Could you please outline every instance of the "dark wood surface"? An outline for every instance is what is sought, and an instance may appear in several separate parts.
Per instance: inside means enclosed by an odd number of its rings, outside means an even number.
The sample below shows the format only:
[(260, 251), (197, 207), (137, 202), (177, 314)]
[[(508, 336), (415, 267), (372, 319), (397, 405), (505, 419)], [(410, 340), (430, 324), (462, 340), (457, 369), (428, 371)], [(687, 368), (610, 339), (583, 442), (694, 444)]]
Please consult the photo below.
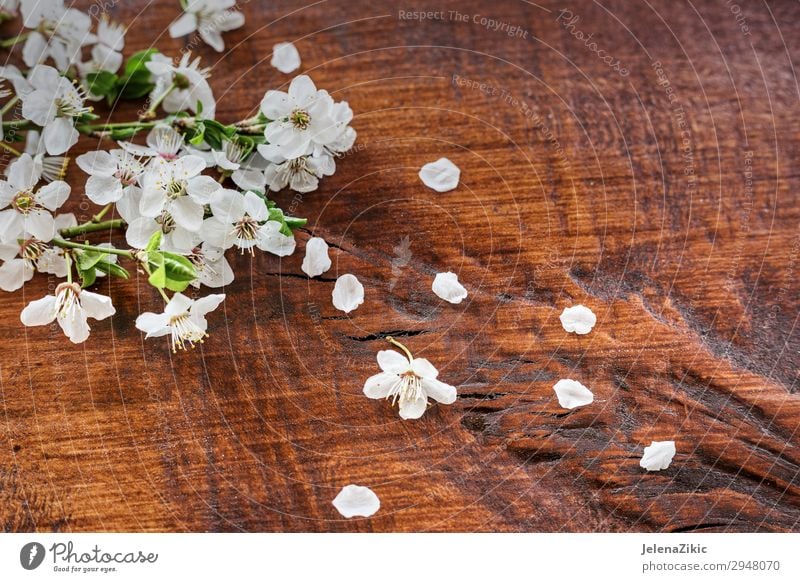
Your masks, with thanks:
[[(302, 71), (354, 108), (358, 144), (317, 192), (296, 197), (288, 190), (275, 196), (283, 208), (310, 219), (291, 258), (231, 256), (237, 276), (202, 348), (173, 356), (163, 340), (144, 340), (133, 326), (138, 311), (159, 309), (160, 300), (142, 277), (100, 284), (118, 307), (114, 320), (95, 323), (88, 342), (75, 348), (56, 330), (22, 327), (17, 314), (54, 283), (43, 276), (0, 299), (0, 525), (8, 531), (800, 531), (800, 424), (798, 311), (800, 254), (798, 189), (800, 10), (794, 1), (742, 2), (740, 7), (722, 0), (683, 2), (440, 2), (399, 7), (390, 2), (330, 0), (312, 5), (275, 0), (244, 3), (247, 25), (225, 36), (229, 51), (221, 56), (189, 39), (172, 40), (163, 31), (178, 14), (176, 1), (118, 2), (109, 9), (113, 19), (132, 23), (125, 54), (154, 45), (170, 55), (191, 44), (211, 67), (220, 120), (231, 121), (252, 114), (265, 91), (290, 80), (268, 65), (273, 43), (294, 39), (303, 59)], [(360, 393), (388, 333), (403, 339), (416, 355), (428, 357), (460, 392), (453, 406), (433, 406), (420, 421), (402, 422), (386, 402), (369, 400)], [(381, 511), (370, 519), (343, 520), (330, 504), (340, 487), (350, 483), (368, 485), (381, 497)], [(425, 188), (416, 176), (420, 165), (446, 155), (463, 169), (460, 187), (443, 195)], [(333, 280), (342, 273), (355, 273), (366, 287), (366, 303), (347, 317), (332, 307)], [(320, 278), (308, 281), (300, 269), (305, 241), (312, 233), (329, 241), (334, 268)], [(581, 381), (595, 392), (595, 404), (569, 412), (558, 407), (551, 385), (565, 376)], [(561, 309), (579, 302), (595, 310), (599, 323), (588, 337), (566, 334), (557, 319)], [(678, 452), (669, 470), (648, 474), (637, 465), (644, 445), (674, 438)], [(442, 302), (429, 290), (435, 272), (455, 270), (471, 295), (458, 307)], [(398, 18), (398, 10), (444, 10), (443, 20), (419, 21)], [(481, 16), (521, 27), (522, 38), (486, 28)], [(556, 20), (562, 7), (581, 18), (576, 24)], [(75, 166), (68, 175), (79, 193), (84, 177)], [(604, 54), (620, 62), (616, 71), (601, 59)], [(122, 120), (136, 109), (126, 107), (112, 116)], [(74, 206), (81, 219), (94, 210)], [(406, 236), (410, 257), (398, 249)], [(95, 146), (86, 139), (74, 154)]]

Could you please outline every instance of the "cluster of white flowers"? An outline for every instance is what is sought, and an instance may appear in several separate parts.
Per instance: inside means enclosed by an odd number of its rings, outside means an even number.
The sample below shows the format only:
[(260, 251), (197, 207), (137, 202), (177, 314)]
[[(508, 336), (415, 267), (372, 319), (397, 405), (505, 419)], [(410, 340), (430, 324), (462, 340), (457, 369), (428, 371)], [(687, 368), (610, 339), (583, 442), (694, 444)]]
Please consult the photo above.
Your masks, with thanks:
[[(0, 184), (0, 289), (17, 291), (39, 271), (64, 279), (50, 296), (31, 302), (20, 314), (23, 324), (33, 326), (57, 321), (71, 341), (81, 343), (89, 337), (88, 319), (104, 319), (115, 313), (111, 298), (89, 291), (99, 276), (129, 277), (123, 258), (146, 277), (166, 303), (162, 313), (141, 313), (135, 325), (149, 337), (168, 336), (175, 351), (202, 342), (207, 332), (206, 315), (224, 301), (221, 293), (193, 299), (183, 294), (188, 286), (218, 288), (232, 284), (235, 275), (224, 253), (230, 249), (253, 254), (262, 251), (283, 257), (295, 252), (293, 230), (305, 224), (305, 220), (285, 215), (268, 196), (287, 187), (305, 193), (317, 188), (320, 177), (334, 174), (336, 158), (352, 146), (356, 133), (349, 125), (354, 114), (346, 102), (336, 102), (304, 75), (292, 81), (288, 93), (267, 91), (259, 115), (228, 125), (215, 120), (216, 102), (208, 81), (209, 73), (188, 51), (175, 61), (151, 48), (123, 58), (125, 28), (101, 18), (93, 33), (91, 17), (57, 0), (2, 1), (0, 19), (22, 18), (22, 34), (2, 43), (6, 48), (22, 43), (21, 63), (0, 67), (0, 109), (5, 115), (19, 102), (18, 119), (2, 119), (2, 129), (7, 129), (2, 147), (14, 156)], [(172, 28), (173, 35), (195, 30), (217, 50), (223, 50), (220, 32), (241, 26), (243, 18), (228, 0), (185, 0), (185, 14)], [(138, 99), (145, 103), (137, 120), (101, 124), (90, 102), (104, 100), (113, 105), (118, 99)], [(72, 188), (64, 179), (70, 159), (67, 155), (83, 135), (109, 141), (77, 157), (76, 164), (87, 175), (84, 183)], [(80, 223), (72, 213), (57, 214), (74, 190), (100, 208), (90, 220)], [(101, 235), (115, 244), (94, 242)], [(19, 151), (13, 144), (24, 141)]]

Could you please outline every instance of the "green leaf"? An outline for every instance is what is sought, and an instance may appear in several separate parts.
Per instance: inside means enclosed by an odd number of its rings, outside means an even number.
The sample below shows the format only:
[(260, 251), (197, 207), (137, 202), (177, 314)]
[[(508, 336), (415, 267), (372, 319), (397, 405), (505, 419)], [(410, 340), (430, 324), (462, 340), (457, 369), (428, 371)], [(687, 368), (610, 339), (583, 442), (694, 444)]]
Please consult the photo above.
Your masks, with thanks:
[(127, 270), (115, 263), (113, 263), (102, 260), (95, 265), (95, 268), (107, 274), (125, 279), (129, 279), (129, 274)]
[(127, 76), (130, 76), (141, 70), (147, 70), (145, 64), (150, 61), (153, 55), (159, 53), (158, 49), (154, 48), (143, 50), (135, 53), (128, 59), (125, 65), (124, 71)]
[(288, 226), (292, 231), (306, 225), (308, 221), (306, 218), (300, 218), (288, 216), (285, 216), (285, 225)]
[(158, 249), (161, 242), (162, 234), (160, 230), (157, 230), (150, 238), (145, 248), (145, 252), (149, 253)]
[(198, 278), (198, 274), (196, 268), (186, 257), (172, 253), (167, 252), (163, 252), (164, 262), (167, 279), (178, 282), (191, 282)]
[(116, 92), (116, 85), (118, 81), (117, 75), (108, 71), (98, 71), (100, 72), (89, 73), (87, 76), (87, 81), (90, 92), (99, 96), (106, 96)]
[(150, 271), (150, 277), (148, 278), (148, 282), (155, 287), (161, 289), (167, 286), (167, 279), (164, 256), (159, 252), (152, 252), (148, 254), (148, 267)]
[(78, 272), (82, 282), (80, 287), (85, 288), (90, 286), (95, 283), (96, 277), (96, 269), (93, 267), (85, 270), (79, 268)]
[(79, 270), (84, 271), (91, 270), (105, 255), (101, 253), (93, 251), (87, 251), (85, 250), (77, 253), (77, 265)]

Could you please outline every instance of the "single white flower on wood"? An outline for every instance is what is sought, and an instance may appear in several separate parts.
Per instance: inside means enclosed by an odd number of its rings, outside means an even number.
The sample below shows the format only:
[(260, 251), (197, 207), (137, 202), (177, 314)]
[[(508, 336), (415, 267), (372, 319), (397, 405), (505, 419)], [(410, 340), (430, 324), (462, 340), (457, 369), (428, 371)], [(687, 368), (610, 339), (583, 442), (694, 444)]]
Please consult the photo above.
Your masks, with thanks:
[(378, 351), (377, 360), (382, 372), (367, 379), (363, 389), (364, 394), (371, 399), (390, 399), (392, 404), (399, 403), (399, 415), (404, 419), (419, 419), (427, 408), (428, 399), (432, 398), (442, 404), (451, 404), (456, 401), (457, 393), (456, 388), (437, 379), (439, 371), (425, 358), (414, 358), (408, 348), (390, 337), (386, 337), (387, 341), (404, 351), (406, 356), (392, 350)]
[(158, 314), (150, 312), (143, 313), (136, 318), (136, 328), (146, 333), (146, 338), (166, 336), (170, 336), (170, 341), (173, 352), (195, 346), (196, 343), (202, 343), (207, 334), (207, 322), (205, 316), (218, 307), (225, 298), (225, 294), (213, 294), (194, 300), (180, 293), (175, 293), (167, 304), (163, 313)]
[(67, 337), (74, 343), (82, 343), (89, 337), (90, 329), (87, 321), (89, 317), (99, 320), (104, 319), (114, 314), (115, 310), (109, 297), (82, 290), (77, 283), (62, 283), (56, 287), (55, 294), (31, 302), (23, 310), (20, 317), (23, 324), (27, 326), (39, 326), (49, 324), (56, 320)]

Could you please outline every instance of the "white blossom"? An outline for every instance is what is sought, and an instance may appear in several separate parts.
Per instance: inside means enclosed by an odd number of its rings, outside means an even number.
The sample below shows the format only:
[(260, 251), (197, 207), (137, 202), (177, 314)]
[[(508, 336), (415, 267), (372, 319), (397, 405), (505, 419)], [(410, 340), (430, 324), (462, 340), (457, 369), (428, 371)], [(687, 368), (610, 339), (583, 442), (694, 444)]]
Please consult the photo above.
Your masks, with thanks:
[(14, 164), (10, 171), (7, 181), (0, 181), (0, 210), (0, 225), (0, 241), (9, 242), (23, 237), (26, 233), (43, 242), (48, 242), (55, 236), (55, 222), (51, 213), (60, 207), (69, 198), (70, 188), (66, 182), (55, 181), (37, 190), (38, 175), (33, 160), (28, 156)]
[(280, 256), (290, 255), (295, 249), (295, 238), (280, 233), (281, 224), (276, 221), (268, 221), (269, 211), (263, 199), (254, 193), (249, 191), (243, 194), (235, 190), (221, 189), (212, 196), (210, 203), (213, 215), (204, 221), (202, 231), (203, 238), (215, 246), (226, 249), (235, 245), (242, 250), (251, 250), (255, 247)]
[(92, 110), (84, 106), (85, 96), (82, 89), (77, 87), (65, 77), (61, 76), (56, 69), (45, 65), (38, 65), (31, 70), (28, 79), (34, 90), (22, 97), (22, 116), (42, 127), (43, 131), (42, 137), (44, 141), (46, 150), (49, 154), (56, 155), (64, 153), (77, 142), (79, 134), (75, 127), (75, 119)]
[(138, 157), (144, 158), (159, 157), (167, 161), (172, 161), (178, 158), (184, 145), (184, 140), (182, 135), (170, 125), (160, 124), (154, 127), (148, 134), (146, 138), (146, 145), (141, 145), (128, 142), (119, 142), (120, 147), (126, 151)]
[[(261, 112), (271, 122), (266, 125), (265, 136), (270, 145), (286, 160), (313, 153), (314, 147), (324, 147), (340, 138), (346, 125), (334, 118), (333, 100), (326, 90), (317, 90), (312, 80), (307, 75), (300, 75), (292, 81), (287, 92), (271, 90), (267, 92), (261, 104)], [(264, 150), (263, 146), (259, 146), (259, 151)], [(270, 155), (262, 153), (266, 158)]]
[(232, 269), (224, 254), (224, 249), (219, 248), (212, 245), (205, 241), (202, 245), (194, 248), (187, 254), (187, 258), (191, 261), (198, 273), (198, 278), (191, 283), (193, 287), (198, 288), (202, 285), (212, 288), (220, 288), (231, 284), (234, 279), (234, 274)]
[(76, 159), (78, 166), (90, 176), (86, 183), (85, 192), (87, 197), (93, 202), (99, 205), (104, 205), (118, 201), (132, 190), (139, 190), (138, 181), (144, 169), (144, 167), (138, 159), (124, 150), (118, 149), (109, 152), (103, 151), (94, 151), (83, 154)]
[(191, 54), (186, 51), (177, 64), (164, 55), (159, 53), (153, 54), (151, 58), (145, 65), (151, 73), (155, 87), (150, 95), (151, 103), (160, 100), (163, 109), (169, 113), (189, 110), (197, 114), (197, 103), (202, 104), (202, 118), (213, 119), (215, 115), (216, 105), (212, 91), (206, 79), (209, 73), (208, 69), (201, 69), (199, 65), (200, 61), (199, 57), (190, 62)]
[(28, 67), (44, 62), (48, 57), (52, 58), (58, 70), (65, 71), (79, 60), (82, 47), (95, 42), (96, 38), (91, 32), (91, 19), (88, 14), (73, 8), (66, 8), (62, 0), (21, 0), (20, 6), (24, 27), (31, 29), (22, 51), (23, 60)]
[(406, 356), (392, 350), (380, 350), (377, 355), (377, 362), (382, 371), (366, 380), (363, 390), (364, 394), (371, 399), (391, 399), (392, 404), (399, 403), (399, 415), (404, 419), (419, 419), (427, 408), (428, 398), (432, 398), (442, 404), (451, 404), (456, 401), (457, 393), (456, 388), (437, 379), (439, 371), (425, 358), (413, 358), (405, 346), (390, 339), (391, 342), (405, 351)]
[(245, 21), (244, 15), (239, 11), (231, 10), (236, 4), (236, 0), (186, 0), (184, 7), (185, 13), (169, 27), (169, 31), (172, 38), (185, 36), (197, 31), (204, 42), (219, 52), (223, 51), (225, 47), (221, 33), (236, 29), (242, 26)]
[(33, 301), (24, 308), (20, 317), (23, 324), (27, 326), (35, 326), (46, 325), (56, 320), (68, 338), (74, 343), (81, 343), (89, 337), (90, 329), (87, 318), (102, 320), (114, 314), (115, 310), (109, 297), (83, 290), (75, 283), (62, 283), (56, 287), (55, 295), (48, 295), (41, 299)]
[(202, 343), (207, 334), (207, 322), (205, 316), (218, 307), (225, 298), (225, 294), (213, 294), (194, 300), (180, 293), (175, 293), (167, 304), (163, 313), (146, 312), (138, 316), (135, 324), (138, 329), (146, 333), (146, 338), (155, 337), (169, 336), (173, 352), (195, 346), (196, 343)]

